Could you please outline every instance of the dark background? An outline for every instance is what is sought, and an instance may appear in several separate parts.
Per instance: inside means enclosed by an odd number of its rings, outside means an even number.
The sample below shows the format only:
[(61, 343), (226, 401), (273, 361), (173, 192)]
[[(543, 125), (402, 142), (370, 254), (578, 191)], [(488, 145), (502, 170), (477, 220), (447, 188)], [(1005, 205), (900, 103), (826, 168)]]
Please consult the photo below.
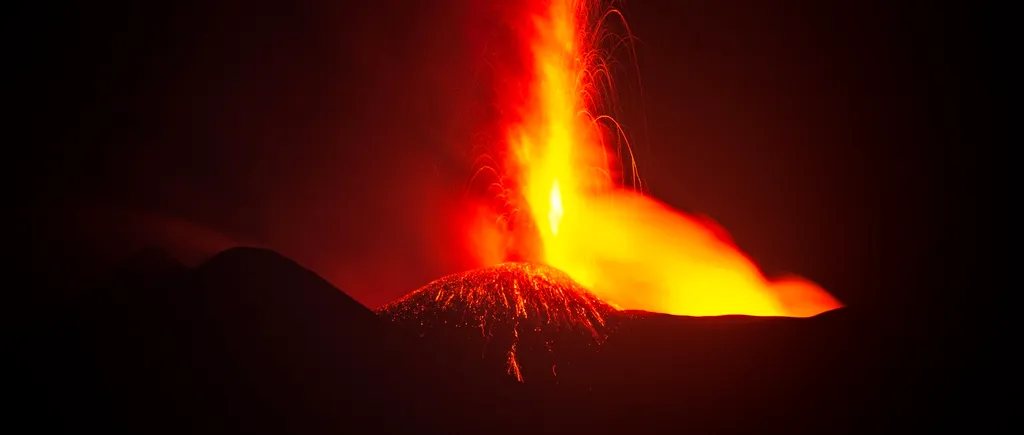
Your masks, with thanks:
[[(475, 266), (466, 251), (464, 192), (470, 171), (468, 139), (479, 129), (471, 115), (480, 103), (472, 86), (482, 66), (481, 41), (465, 38), (499, 24), (477, 2), (381, 0), (370, 2), (60, 2), (21, 8), (14, 16), (15, 123), (7, 160), (16, 216), (28, 219), (13, 229), (28, 242), (14, 250), (37, 284), (30, 295), (44, 299), (62, 297), (44, 286), (84, 287), (120, 258), (147, 243), (163, 244), (190, 263), (233, 244), (265, 245), (299, 261), (372, 308), (440, 276)], [(769, 272), (792, 271), (817, 281), (849, 305), (961, 306), (989, 281), (990, 150), (987, 61), (981, 42), (986, 22), (974, 11), (943, 9), (926, 2), (694, 1), (628, 1), (623, 7), (635, 36), (643, 91), (641, 100), (636, 81), (621, 83), (621, 120), (629, 130), (650, 194), (677, 208), (711, 215), (733, 234), (739, 245)]]

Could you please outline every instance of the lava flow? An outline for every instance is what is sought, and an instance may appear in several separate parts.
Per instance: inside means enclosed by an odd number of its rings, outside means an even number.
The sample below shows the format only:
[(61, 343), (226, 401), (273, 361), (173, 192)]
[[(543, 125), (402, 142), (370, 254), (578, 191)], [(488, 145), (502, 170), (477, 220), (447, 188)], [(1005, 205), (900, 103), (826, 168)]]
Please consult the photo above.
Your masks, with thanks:
[(507, 135), (505, 157), (503, 196), (513, 198), (517, 210), (524, 211), (533, 241), (517, 235), (512, 250), (535, 253), (529, 260), (546, 264), (561, 270), (604, 299), (626, 308), (683, 315), (716, 315), (735, 314), (807, 317), (842, 306), (822, 288), (802, 278), (770, 279), (713, 224), (672, 209), (632, 188), (623, 187), (621, 180), (628, 173), (632, 186), (639, 186), (633, 155), (621, 129), (610, 115), (608, 99), (613, 95), (609, 66), (615, 47), (629, 47), (631, 38), (611, 38), (605, 22), (623, 17), (618, 11), (587, 0), (526, 0), (531, 10), (517, 27), (527, 67), (522, 76), (503, 81), (523, 84), (508, 91), (499, 105), (506, 108), (505, 131)]
[(482, 350), (484, 360), (500, 365), (520, 382), (525, 376), (535, 380), (561, 376), (559, 370), (595, 351), (608, 334), (616, 309), (589, 292), (564, 273), (548, 266), (525, 263), (505, 263), (495, 266), (443, 277), (404, 297), (376, 310), (380, 316), (402, 325), (406, 325), (425, 338), (442, 341), (450, 337), (457, 343), (464, 343), (466, 339), (479, 341), (480, 346), (459, 346), (460, 349)]

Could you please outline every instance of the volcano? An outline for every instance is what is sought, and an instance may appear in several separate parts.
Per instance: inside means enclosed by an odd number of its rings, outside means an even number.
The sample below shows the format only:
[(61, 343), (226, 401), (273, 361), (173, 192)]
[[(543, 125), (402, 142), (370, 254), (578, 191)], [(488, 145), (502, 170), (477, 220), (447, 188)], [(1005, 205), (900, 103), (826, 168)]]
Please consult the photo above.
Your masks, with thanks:
[(558, 381), (595, 353), (619, 321), (619, 310), (590, 292), (563, 272), (548, 266), (530, 263), (508, 262), (491, 267), (445, 276), (377, 310), (379, 315), (435, 344), (452, 346), (468, 357), (477, 357), (496, 370), (501, 369), (521, 382), (528, 379), (532, 382)]
[[(565, 433), (565, 427), (589, 434), (672, 433), (682, 427), (693, 433), (761, 433), (768, 427), (784, 433), (862, 433), (876, 427), (920, 428), (966, 417), (959, 398), (969, 381), (967, 336), (936, 335), (925, 319), (904, 312), (893, 318), (883, 313), (845, 308), (810, 318), (747, 317), (695, 317), (617, 310), (555, 268), (529, 263), (508, 263), (444, 277), (374, 312), (301, 265), (273, 251), (235, 247), (189, 269), (156, 250), (131, 259), (99, 288), (80, 292), (82, 300), (44, 310), (12, 342), (14, 393), (34, 426), (50, 433), (90, 431), (111, 433), (340, 433), (355, 425), (374, 425), (376, 433)], [(947, 414), (946, 420), (931, 418), (937, 411)], [(370, 423), (367, 416), (390, 416)]]
[(473, 418), (455, 412), (474, 403), (501, 410), (506, 406), (491, 404), (486, 394), (498, 388), (474, 368), (439, 360), (410, 337), (400, 336), (369, 309), (298, 264), (274, 252), (253, 248), (232, 248), (193, 268), (184, 267), (165, 251), (150, 248), (129, 259), (98, 287), (72, 293), (83, 295), (72, 303), (48, 307), (12, 341), (17, 389), (24, 405), (48, 412), (56, 417), (35, 425), (55, 434), (86, 426), (105, 433), (338, 433), (353, 422), (387, 409), (395, 419), (374, 424), (379, 433), (409, 433), (415, 430), (454, 430), (453, 425), (472, 424)]

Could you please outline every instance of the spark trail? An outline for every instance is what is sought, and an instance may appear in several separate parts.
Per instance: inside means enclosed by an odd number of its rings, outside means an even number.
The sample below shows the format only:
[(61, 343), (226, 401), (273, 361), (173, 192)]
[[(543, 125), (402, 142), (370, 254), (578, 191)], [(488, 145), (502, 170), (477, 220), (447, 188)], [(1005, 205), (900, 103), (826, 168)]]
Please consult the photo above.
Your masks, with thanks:
[(422, 336), (440, 340), (455, 335), (454, 341), (460, 343), (467, 339), (479, 341), (480, 346), (459, 346), (464, 349), (483, 349), (485, 360), (502, 364), (506, 372), (521, 382), (526, 377), (552, 379), (559, 367), (595, 351), (606, 338), (616, 319), (617, 309), (593, 295), (563, 272), (547, 266), (527, 263), (504, 263), (495, 266), (443, 277), (377, 310), (382, 317), (398, 324), (411, 327)]

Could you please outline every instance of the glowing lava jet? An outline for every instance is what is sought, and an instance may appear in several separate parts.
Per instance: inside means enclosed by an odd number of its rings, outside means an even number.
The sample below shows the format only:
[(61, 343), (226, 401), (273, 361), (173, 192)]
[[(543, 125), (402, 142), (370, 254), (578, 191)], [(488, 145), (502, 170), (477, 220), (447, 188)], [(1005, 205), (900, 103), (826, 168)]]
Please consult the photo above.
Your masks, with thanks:
[(600, 99), (612, 92), (606, 60), (613, 55), (599, 50), (603, 41), (621, 46), (626, 39), (606, 41), (605, 19), (622, 17), (615, 9), (601, 9), (586, 0), (528, 0), (527, 25), (516, 26), (526, 65), (524, 76), (504, 77), (503, 83), (523, 84), (502, 95), (499, 105), (514, 114), (503, 121), (507, 148), (494, 154), (508, 156), (503, 169), (488, 167), (489, 172), (505, 174), (496, 181), (503, 203), (518, 212), (502, 214), (513, 230), (497, 237), (493, 221), (473, 229), (479, 256), (501, 264), (441, 278), (403, 298), (376, 310), (380, 315), (437, 343), (456, 343), (462, 351), (481, 352), (487, 364), (498, 365), (520, 381), (562, 378), (562, 368), (581, 366), (619, 321), (630, 317), (616, 308), (698, 316), (734, 314), (806, 317), (836, 308), (841, 305), (817, 285), (799, 278), (768, 280), (714, 223), (687, 216), (633, 190), (623, 188), (619, 180), (627, 171), (612, 172), (628, 165), (633, 186), (640, 184), (629, 146)]
[[(839, 307), (840, 303), (818, 286), (802, 278), (768, 279), (728, 238), (725, 232), (706, 221), (685, 215), (635, 191), (621, 187), (613, 167), (628, 167), (635, 181), (636, 172), (631, 153), (619, 153), (617, 143), (629, 147), (615, 121), (607, 113), (601, 97), (612, 92), (606, 60), (613, 54), (601, 51), (601, 43), (623, 43), (609, 40), (604, 21), (622, 16), (613, 8), (599, 8), (594, 0), (531, 0), (530, 26), (519, 26), (522, 41), (528, 43), (528, 76), (517, 80), (527, 86), (508, 95), (506, 107), (518, 108), (506, 126), (508, 153), (505, 171), (515, 182), (514, 195), (531, 219), (537, 238), (538, 261), (563, 271), (601, 297), (624, 308), (697, 316), (735, 314), (806, 317)], [(620, 154), (628, 165), (614, 164)]]

